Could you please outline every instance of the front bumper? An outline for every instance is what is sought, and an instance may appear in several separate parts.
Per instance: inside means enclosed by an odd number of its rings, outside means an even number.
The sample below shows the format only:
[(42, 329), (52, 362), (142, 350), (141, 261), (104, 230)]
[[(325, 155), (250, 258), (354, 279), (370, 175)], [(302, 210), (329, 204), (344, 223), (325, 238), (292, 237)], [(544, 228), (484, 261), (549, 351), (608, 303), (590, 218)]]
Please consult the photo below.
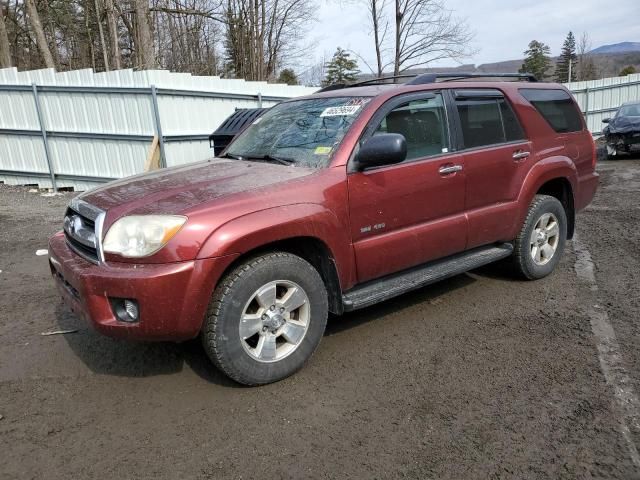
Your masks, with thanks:
[[(58, 289), (65, 301), (76, 314), (84, 318), (102, 333), (109, 336), (143, 340), (162, 340), (181, 341), (196, 337), (200, 331), (212, 293), (219, 278), (236, 256), (229, 256), (164, 264), (135, 264), (111, 262), (99, 265), (91, 263), (74, 253), (67, 244), (61, 231), (49, 240), (49, 258), (51, 271)], [(111, 298), (132, 299), (137, 300), (140, 314), (137, 322), (131, 323), (119, 321), (112, 310)]]
[(607, 134), (606, 140), (609, 145), (613, 147), (622, 148), (626, 146), (637, 146), (640, 142), (640, 130), (639, 130), (622, 133)]

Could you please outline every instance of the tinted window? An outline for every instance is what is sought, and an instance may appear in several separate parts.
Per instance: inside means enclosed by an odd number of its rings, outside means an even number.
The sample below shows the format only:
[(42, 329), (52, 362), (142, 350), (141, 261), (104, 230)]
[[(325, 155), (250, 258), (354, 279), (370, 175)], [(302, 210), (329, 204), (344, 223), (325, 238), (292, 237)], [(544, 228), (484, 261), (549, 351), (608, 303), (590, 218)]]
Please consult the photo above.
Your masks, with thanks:
[(509, 103), (504, 98), (497, 101), (499, 104), (507, 142), (521, 140), (525, 138), (522, 128)]
[(399, 133), (405, 137), (407, 144), (407, 160), (415, 159), (447, 152), (449, 148), (449, 138), (443, 100), (441, 94), (436, 94), (434, 98), (416, 100), (400, 105), (387, 114), (374, 133)]
[(494, 98), (481, 99), (467, 98), (469, 99), (458, 99), (456, 102), (458, 113), (460, 118), (465, 148), (471, 148), (500, 143), (505, 142), (505, 136), (500, 111), (497, 100)]
[(536, 109), (545, 119), (556, 132), (561, 133), (581, 131), (583, 127), (581, 115), (570, 95), (565, 90), (549, 89), (521, 89), (520, 92)]

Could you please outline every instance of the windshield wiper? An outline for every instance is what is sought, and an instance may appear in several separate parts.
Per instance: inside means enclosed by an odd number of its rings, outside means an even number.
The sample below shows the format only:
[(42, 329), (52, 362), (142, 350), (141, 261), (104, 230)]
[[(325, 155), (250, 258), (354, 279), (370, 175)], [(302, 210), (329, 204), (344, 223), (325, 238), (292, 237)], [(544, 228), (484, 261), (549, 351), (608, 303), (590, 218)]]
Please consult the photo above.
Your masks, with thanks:
[(242, 159), (253, 160), (263, 161), (268, 162), (276, 162), (281, 164), (289, 166), (296, 163), (294, 159), (283, 157), (275, 156), (267, 154), (268, 155), (257, 156), (251, 155), (243, 156)]
[(226, 153), (220, 157), (218, 158), (229, 158), (237, 160), (244, 160), (245, 158), (244, 156), (231, 154), (230, 153)]

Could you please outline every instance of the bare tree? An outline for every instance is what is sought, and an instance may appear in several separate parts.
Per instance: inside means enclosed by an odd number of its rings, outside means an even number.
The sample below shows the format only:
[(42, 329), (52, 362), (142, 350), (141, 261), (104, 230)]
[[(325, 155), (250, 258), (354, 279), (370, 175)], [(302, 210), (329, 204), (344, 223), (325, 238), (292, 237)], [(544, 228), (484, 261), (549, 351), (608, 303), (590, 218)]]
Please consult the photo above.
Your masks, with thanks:
[(301, 33), (312, 15), (310, 0), (227, 0), (225, 13), (226, 29), (225, 49), (226, 53), (226, 72), (230, 75), (251, 80), (264, 80), (273, 79), (283, 62), (293, 60), (302, 53), (304, 48)]
[(118, 33), (117, 18), (114, 6), (114, 0), (105, 0), (105, 11), (109, 35), (109, 41), (111, 56), (111, 64), (115, 70), (119, 70), (121, 67), (120, 53)]
[[(7, 30), (5, 24), (5, 10), (4, 5), (0, 2), (0, 68), (7, 68), (12, 66), (11, 53), (11, 47), (9, 41)], [(8, 11), (8, 5), (7, 8)]]
[(383, 74), (384, 69), (383, 62), (383, 53), (382, 51), (389, 25), (388, 17), (385, 15), (388, 5), (388, 0), (365, 0), (371, 22), (374, 37), (374, 41), (376, 56), (377, 73), (380, 78)]
[(587, 32), (584, 32), (578, 42), (577, 49), (578, 65), (577, 80), (579, 81), (592, 80), (598, 77), (597, 69), (594, 61), (590, 53), (592, 47), (590, 38)]
[(156, 68), (157, 64), (156, 62), (154, 46), (149, 19), (149, 4), (148, 0), (134, 0), (137, 40), (136, 44), (138, 61), (138, 68), (143, 69), (151, 69)]
[(105, 38), (104, 29), (102, 24), (102, 20), (104, 15), (104, 10), (102, 7), (100, 0), (94, 0), (94, 4), (96, 13), (96, 17), (98, 26), (100, 42), (100, 48), (102, 52), (105, 70), (108, 71), (110, 70), (109, 66), (109, 62), (107, 44)]
[(472, 54), (470, 44), (474, 36), (465, 21), (455, 17), (452, 11), (446, 9), (443, 0), (395, 0), (394, 75), (398, 75), (402, 71), (442, 59), (461, 59)]
[(36, 39), (36, 43), (47, 68), (56, 68), (51, 51), (49, 47), (47, 39), (35, 4), (35, 0), (25, 0), (25, 4), (28, 16)]

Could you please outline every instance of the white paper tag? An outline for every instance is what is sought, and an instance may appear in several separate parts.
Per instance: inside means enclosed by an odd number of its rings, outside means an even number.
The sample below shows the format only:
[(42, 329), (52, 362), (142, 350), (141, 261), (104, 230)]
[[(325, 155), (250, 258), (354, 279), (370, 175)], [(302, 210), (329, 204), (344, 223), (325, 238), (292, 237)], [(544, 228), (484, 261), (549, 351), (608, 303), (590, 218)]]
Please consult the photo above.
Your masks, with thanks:
[(361, 105), (342, 105), (344, 106), (327, 107), (320, 115), (320, 117), (345, 116), (349, 116), (353, 115), (360, 109)]

